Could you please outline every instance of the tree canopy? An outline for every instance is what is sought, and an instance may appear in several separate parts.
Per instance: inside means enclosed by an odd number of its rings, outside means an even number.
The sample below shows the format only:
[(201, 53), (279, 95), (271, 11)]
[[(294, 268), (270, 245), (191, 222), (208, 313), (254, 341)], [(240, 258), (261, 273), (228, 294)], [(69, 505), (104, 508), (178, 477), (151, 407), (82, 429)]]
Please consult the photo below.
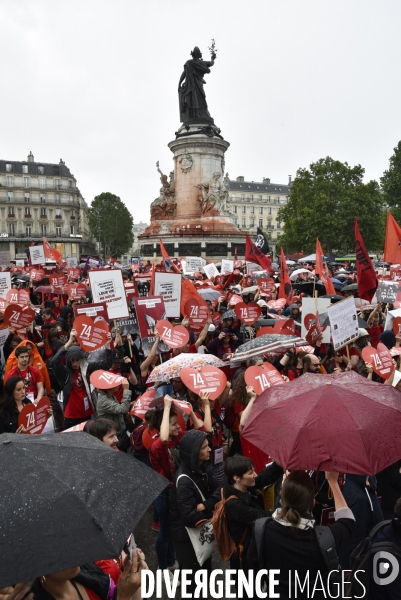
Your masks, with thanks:
[(381, 179), (381, 184), (385, 202), (388, 206), (397, 222), (401, 222), (401, 140), (394, 149), (394, 154), (390, 157), (389, 164), (389, 169), (385, 171)]
[(105, 257), (111, 256), (116, 259), (128, 251), (133, 243), (133, 217), (126, 206), (119, 197), (109, 192), (105, 192), (95, 197), (88, 211), (89, 215), (89, 227), (96, 240), (99, 240), (99, 226), (100, 228), (100, 239)]
[(334, 251), (343, 252), (355, 252), (354, 227), (354, 217), (358, 218), (360, 230), (368, 250), (380, 250), (383, 246), (386, 214), (383, 208), (383, 201), (378, 182), (374, 181), (363, 183), (364, 169), (359, 165), (352, 167), (328, 157), (311, 164), (309, 169), (299, 169), (292, 184), (288, 204), (279, 210), (278, 219), (284, 222), (283, 233), (278, 242), (287, 251), (315, 252), (316, 236), (320, 241), (324, 252), (330, 254)]

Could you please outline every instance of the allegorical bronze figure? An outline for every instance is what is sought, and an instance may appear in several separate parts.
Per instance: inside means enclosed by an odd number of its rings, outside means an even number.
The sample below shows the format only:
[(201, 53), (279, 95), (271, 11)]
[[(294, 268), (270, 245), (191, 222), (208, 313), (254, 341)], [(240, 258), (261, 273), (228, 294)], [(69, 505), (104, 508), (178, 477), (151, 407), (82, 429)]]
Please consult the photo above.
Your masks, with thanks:
[(191, 53), (192, 58), (185, 63), (183, 72), (180, 78), (178, 87), (180, 112), (180, 121), (185, 125), (199, 123), (214, 124), (214, 121), (209, 112), (204, 89), (205, 80), (204, 75), (210, 73), (210, 67), (212, 67), (216, 58), (216, 52), (214, 40), (212, 40), (212, 45), (209, 49), (211, 54), (211, 61), (203, 61), (200, 49), (196, 46)]

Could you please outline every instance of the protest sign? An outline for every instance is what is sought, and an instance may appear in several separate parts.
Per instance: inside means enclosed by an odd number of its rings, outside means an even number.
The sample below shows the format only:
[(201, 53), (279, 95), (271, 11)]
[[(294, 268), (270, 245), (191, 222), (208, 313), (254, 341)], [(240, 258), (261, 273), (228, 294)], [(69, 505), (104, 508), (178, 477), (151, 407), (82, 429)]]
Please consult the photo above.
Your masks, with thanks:
[(34, 282), (39, 282), (43, 280), (45, 276), (46, 275), (44, 270), (43, 269), (39, 269), (36, 268), (32, 269), (31, 269), (29, 273), (31, 281)]
[(210, 394), (210, 399), (216, 400), (224, 390), (226, 386), (227, 379), (223, 371), (215, 367), (205, 365), (199, 370), (189, 367), (183, 368), (180, 372), (180, 377), (183, 383), (194, 393), (199, 394), (202, 392), (206, 392)]
[(63, 274), (52, 274), (50, 275), (49, 276), (49, 282), (53, 287), (60, 288), (64, 286), (67, 282), (66, 276)]
[(70, 284), (66, 286), (66, 292), (70, 298), (72, 300), (76, 300), (83, 297), (86, 297), (87, 289), (86, 284), (80, 283), (82, 284)]
[(243, 302), (236, 304), (234, 309), (235, 313), (240, 320), (247, 325), (251, 325), (257, 321), (261, 313), (261, 307), (257, 303), (253, 302), (246, 304)]
[(0, 355), (1, 363), (5, 364), (4, 363), (5, 361), (4, 354), (4, 347), (5, 341), (6, 341), (9, 334), (9, 329), (7, 328), (3, 328), (5, 329), (0, 329)]
[(90, 271), (88, 273), (92, 294), (93, 303), (105, 302), (107, 304), (108, 314), (110, 319), (127, 318), (129, 314), (124, 287), (121, 270), (109, 270), (105, 271)]
[(85, 352), (90, 352), (98, 349), (105, 345), (107, 340), (107, 335), (110, 331), (107, 323), (101, 319), (100, 319), (95, 323), (93, 319), (85, 315), (81, 315), (75, 318), (73, 325), (77, 333), (77, 338), (81, 346)]
[(71, 268), (77, 266), (78, 262), (76, 257), (70, 257), (66, 259), (67, 268)]
[(267, 303), (268, 307), (274, 310), (283, 310), (286, 304), (286, 299), (284, 298), (278, 298), (280, 299), (272, 300), (268, 301)]
[(24, 267), (25, 263), (25, 261), (21, 259), (17, 260), (16, 261), (16, 266), (19, 267)]
[(246, 369), (244, 376), (246, 384), (253, 387), (257, 395), (259, 395), (264, 391), (271, 386), (285, 383), (280, 374), (274, 366), (267, 362), (264, 362), (263, 366), (253, 366)]
[(67, 269), (67, 275), (70, 279), (71, 280), (78, 280), (81, 274), (81, 269), (78, 267), (71, 267)]
[(157, 322), (156, 327), (159, 332), (161, 339), (171, 348), (180, 348), (188, 343), (189, 339), (189, 332), (185, 327), (181, 326), (174, 326), (167, 320), (161, 320)]
[(222, 316), (221, 313), (217, 312), (214, 312), (212, 316), (212, 321), (215, 328), (218, 328), (222, 320)]
[(265, 293), (270, 293), (276, 290), (276, 287), (273, 279), (263, 277), (258, 279), (257, 284), (259, 286), (260, 290), (264, 292)]
[(191, 298), (186, 302), (184, 310), (185, 316), (189, 318), (191, 325), (195, 325), (199, 327), (203, 327), (207, 320), (209, 314), (209, 310), (207, 304), (202, 304), (195, 298)]
[[(160, 296), (149, 296), (142, 298), (134, 298), (135, 307), (142, 344), (143, 351), (145, 356), (149, 354), (156, 339), (154, 332), (157, 321), (165, 319), (166, 315), (165, 307), (163, 298)], [(158, 352), (166, 352), (171, 349), (161, 340), (159, 341)]]
[(24, 406), (19, 414), (18, 421), (19, 426), (23, 425), (25, 427), (26, 433), (33, 434), (40, 434), (43, 430), (47, 422), (49, 416), (48, 411), (50, 408), (50, 401), (47, 396), (43, 396), (36, 405), (32, 403)]
[(104, 303), (95, 303), (91, 304), (75, 304), (73, 307), (75, 317), (85, 315), (93, 319), (95, 323), (99, 320), (103, 320), (108, 324), (109, 320), (107, 309), (107, 305)]
[(291, 319), (283, 320), (277, 320), (273, 328), (275, 332), (278, 332), (282, 334), (292, 335), (296, 334), (296, 324), (294, 320), (290, 318)]
[[(309, 321), (308, 314), (305, 319), (305, 324), (307, 327), (309, 329), (305, 339), (314, 346), (318, 340), (321, 335), (324, 328), (320, 324), (320, 319), (319, 314), (317, 311), (313, 320)], [(308, 326), (309, 323), (309, 328)]]
[(122, 383), (125, 378), (123, 376), (115, 374), (104, 370), (100, 369), (93, 372), (90, 376), (90, 382), (95, 388), (100, 389), (110, 389), (118, 386)]
[(23, 307), (17, 304), (9, 304), (6, 309), (4, 315), (4, 320), (10, 327), (14, 327), (16, 329), (22, 329), (27, 327), (31, 324), (35, 317), (35, 311), (27, 306)]
[(8, 303), (13, 304), (17, 304), (20, 306), (28, 306), (30, 299), (29, 294), (26, 290), (22, 289), (10, 289), (6, 294), (5, 298)]
[(395, 368), (392, 361), (392, 356), (385, 344), (379, 343), (377, 349), (371, 346), (363, 348), (362, 353), (362, 357), (364, 361), (371, 364), (375, 373), (386, 380), (391, 376)]
[(136, 416), (141, 419), (143, 419), (147, 411), (153, 409), (150, 406), (150, 404), (154, 399), (156, 393), (156, 389), (150, 389), (136, 399), (129, 412), (130, 415)]
[(396, 336), (401, 336), (401, 317), (396, 317), (393, 322), (392, 327), (393, 331)]
[(155, 272), (154, 277), (154, 296), (163, 296), (167, 317), (172, 318), (180, 318), (181, 289), (181, 282), (182, 278), (181, 274), (173, 273)]
[(29, 248), (30, 256), (30, 260), (32, 265), (36, 265), (45, 264), (46, 262), (44, 250), (44, 246), (42, 245), (39, 245), (35, 246), (30, 246)]
[(328, 308), (327, 312), (329, 317), (331, 333), (334, 349), (337, 350), (358, 338), (358, 320), (353, 296), (336, 303)]
[[(133, 277), (134, 288), (136, 288), (135, 296), (140, 297), (148, 296), (150, 290), (151, 278), (151, 274), (135, 274)], [(127, 294), (128, 296), (128, 290), (126, 290)]]
[(190, 402), (185, 401), (176, 399), (172, 399), (172, 404), (187, 415), (189, 416), (192, 412), (193, 408)]
[(379, 285), (376, 291), (376, 296), (379, 302), (392, 303), (396, 302), (397, 298), (398, 291), (400, 290), (399, 283), (391, 281), (387, 282), (382, 281)]
[(187, 258), (186, 256), (185, 267), (185, 271), (188, 273), (200, 272), (205, 264), (206, 264), (206, 260), (204, 258), (198, 257), (192, 257), (188, 256)]
[(9, 249), (8, 251), (1, 250), (3, 251), (0, 251), (0, 265), (9, 265), (11, 258)]
[(217, 268), (214, 263), (211, 263), (203, 266), (203, 270), (209, 280), (211, 278), (219, 275), (219, 272)]
[(223, 275), (232, 273), (234, 269), (234, 261), (232, 260), (226, 259), (222, 259), (221, 262), (221, 274)]
[(11, 288), (11, 276), (9, 272), (1, 272), (0, 275), (0, 297), (5, 298), (6, 298), (7, 292), (12, 289)]
[(258, 271), (260, 270), (260, 266), (261, 265), (250, 262), (246, 262), (246, 266), (247, 274), (251, 275), (254, 271)]
[[(315, 319), (317, 311), (321, 317), (325, 312), (326, 314), (328, 308), (331, 304), (330, 298), (302, 298), (301, 327), (301, 337), (305, 338), (309, 330), (309, 318)], [(323, 332), (323, 336), (322, 343), (330, 343), (330, 328), (328, 325)], [(307, 315), (313, 315), (310, 317), (306, 320)], [(272, 304), (268, 302), (268, 307)]]
[(4, 298), (0, 298), (0, 311), (2, 314), (6, 310), (7, 304), (6, 300)]

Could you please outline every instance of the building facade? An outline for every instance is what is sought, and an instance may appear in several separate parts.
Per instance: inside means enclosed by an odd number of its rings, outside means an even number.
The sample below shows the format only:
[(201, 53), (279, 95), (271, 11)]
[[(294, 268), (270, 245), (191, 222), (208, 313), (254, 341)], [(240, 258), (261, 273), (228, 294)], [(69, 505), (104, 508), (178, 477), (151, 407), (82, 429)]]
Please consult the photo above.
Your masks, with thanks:
[(52, 247), (56, 248), (62, 253), (64, 258), (75, 257), (79, 260), (79, 256), (93, 253), (95, 248), (88, 224), (87, 205), (78, 188), (76, 179), (62, 160), (57, 164), (35, 162), (31, 151), (26, 161), (0, 160), (0, 250), (9, 250), (12, 261), (16, 254), (24, 253), (31, 241), (38, 242), (45, 236)]
[(248, 232), (253, 240), (256, 236), (257, 228), (260, 227), (267, 235), (271, 242), (270, 247), (274, 257), (277, 257), (279, 249), (278, 243), (281, 232), (282, 225), (277, 217), (278, 211), (288, 200), (290, 192), (291, 175), (287, 184), (281, 184), (271, 183), (270, 179), (264, 177), (261, 182), (245, 181), (242, 175), (231, 181), (227, 175), (225, 180), (229, 193), (228, 205), (233, 215), (234, 222), (240, 230)]

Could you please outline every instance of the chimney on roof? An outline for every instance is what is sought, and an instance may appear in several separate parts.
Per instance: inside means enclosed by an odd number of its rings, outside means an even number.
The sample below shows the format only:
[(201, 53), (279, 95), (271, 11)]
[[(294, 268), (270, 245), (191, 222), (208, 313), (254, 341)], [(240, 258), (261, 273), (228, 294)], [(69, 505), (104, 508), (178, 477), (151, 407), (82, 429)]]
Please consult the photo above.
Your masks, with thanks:
[(291, 185), (292, 179), (292, 175), (289, 175), (289, 178), (288, 185)]
[(31, 151), (30, 152), (27, 158), (27, 160), (28, 162), (33, 163), (34, 161), (34, 157)]
[(238, 176), (236, 179), (237, 182), (244, 182), (244, 177), (242, 176)]
[(263, 183), (266, 184), (270, 184), (270, 178), (263, 178)]

